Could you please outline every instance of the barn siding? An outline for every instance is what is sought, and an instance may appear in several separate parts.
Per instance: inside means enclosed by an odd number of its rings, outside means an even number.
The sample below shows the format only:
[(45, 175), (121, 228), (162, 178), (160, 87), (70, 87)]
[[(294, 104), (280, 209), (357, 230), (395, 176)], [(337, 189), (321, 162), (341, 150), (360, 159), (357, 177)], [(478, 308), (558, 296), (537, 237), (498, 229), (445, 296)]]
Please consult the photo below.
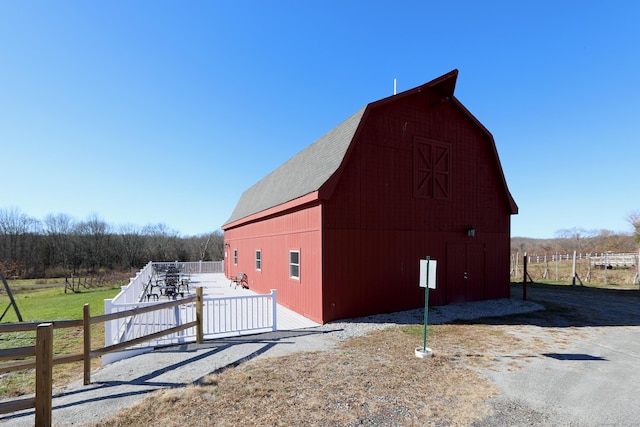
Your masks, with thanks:
[[(436, 305), (509, 296), (509, 257), (510, 215), (518, 211), (506, 187), (492, 137), (455, 98), (451, 98), (456, 73), (449, 76), (444, 88), (435, 86), (428, 90), (419, 89), (398, 97), (391, 97), (368, 106), (343, 164), (335, 175), (299, 206), (284, 205), (246, 218), (225, 228), (228, 272), (231, 276), (242, 270), (248, 274), (250, 287), (262, 293), (277, 288), (280, 302), (318, 322), (421, 307), (424, 302), (424, 290), (418, 287), (419, 259), (429, 256), (438, 261), (437, 289), (430, 292), (430, 304)], [(434, 198), (416, 190), (417, 175), (413, 167), (417, 145), (438, 147), (449, 154), (448, 186)], [(288, 253), (289, 249), (301, 249), (301, 280), (288, 278)], [(255, 271), (255, 248), (262, 251), (263, 271)], [(229, 261), (235, 247), (239, 250), (239, 262), (236, 267)], [(466, 230), (471, 224), (476, 230), (475, 237), (467, 237)]]
[[(509, 263), (508, 249), (510, 209), (500, 182), (500, 169), (492, 155), (490, 138), (451, 102), (445, 102), (428, 94), (419, 94), (413, 97), (375, 109), (368, 116), (332, 198), (325, 202), (324, 222), (325, 304), (325, 321), (334, 319), (415, 308), (424, 304), (424, 291), (418, 287), (419, 260), (428, 255), (438, 260), (438, 288), (430, 293), (430, 303), (434, 305), (488, 298), (508, 297), (509, 293), (508, 271)], [(413, 160), (416, 138), (448, 145), (451, 151), (451, 194), (448, 200), (424, 199), (414, 197), (414, 177)], [(446, 259), (454, 253), (448, 251), (462, 251), (460, 268), (474, 270), (474, 286), (459, 281), (464, 272), (446, 268)], [(470, 239), (466, 234), (468, 224), (476, 227), (476, 236)], [(447, 287), (449, 282), (461, 283), (457, 289)]]
[[(225, 231), (225, 244), (228, 244), (228, 257), (233, 257), (233, 250), (237, 248), (239, 252), (238, 266), (233, 266), (233, 260), (227, 261), (229, 268), (227, 275), (232, 278), (239, 272), (247, 273), (250, 288), (259, 293), (267, 293), (272, 289), (278, 289), (278, 302), (294, 310), (315, 321), (322, 322), (322, 263), (321, 244), (322, 240), (321, 223), (322, 209), (318, 203), (287, 213)], [(289, 250), (300, 250), (300, 279), (290, 279), (289, 274)], [(261, 250), (262, 266), (260, 272), (255, 269), (255, 249)]]

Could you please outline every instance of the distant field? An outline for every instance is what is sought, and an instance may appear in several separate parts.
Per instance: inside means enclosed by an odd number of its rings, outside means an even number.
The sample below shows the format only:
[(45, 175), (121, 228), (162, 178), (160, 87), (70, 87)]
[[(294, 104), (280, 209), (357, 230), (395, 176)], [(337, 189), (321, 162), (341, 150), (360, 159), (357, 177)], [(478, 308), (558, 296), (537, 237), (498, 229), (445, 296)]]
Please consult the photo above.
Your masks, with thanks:
[[(17, 280), (8, 282), (24, 321), (29, 322), (82, 319), (84, 303), (90, 304), (92, 316), (104, 314), (104, 299), (113, 298), (120, 290), (120, 284), (116, 283), (98, 287), (83, 289), (77, 293), (64, 293), (64, 284), (43, 283), (39, 280)], [(32, 371), (10, 373), (3, 377), (0, 383), (0, 397), (16, 396), (34, 391), (35, 376)], [(82, 328), (67, 328), (54, 330), (54, 354), (78, 353), (82, 351)], [(57, 386), (82, 377), (82, 362), (54, 366), (54, 385)], [(0, 333), (0, 348), (35, 345), (35, 332)], [(104, 346), (104, 324), (97, 324), (92, 327), (92, 348)], [(9, 305), (10, 301), (0, 281), (0, 310), (4, 311)], [(9, 308), (1, 323), (12, 323), (18, 320), (13, 308)], [(100, 358), (92, 360), (92, 364), (96, 369), (100, 363)], [(47, 280), (56, 282), (53, 278)]]
[[(91, 312), (96, 315), (103, 314), (104, 308), (103, 300), (114, 297), (120, 290), (120, 285), (114, 284), (91, 288), (83, 288), (78, 293), (64, 292), (64, 279), (55, 283), (41, 283), (37, 280), (24, 280), (8, 281), (10, 287), (24, 321), (39, 321), (81, 319), (82, 315), (83, 305), (88, 302), (91, 306)], [(9, 299), (3, 287), (0, 287), (0, 306), (3, 310), (9, 303)], [(1, 322), (17, 322), (17, 318), (12, 308), (9, 310)], [(55, 279), (48, 279), (49, 282)]]
[[(590, 264), (586, 258), (576, 260), (577, 285), (623, 289), (638, 288), (637, 277), (638, 272), (636, 264), (624, 267), (617, 267), (610, 269), (597, 268)], [(549, 259), (546, 263), (542, 257), (532, 257), (527, 266), (528, 273), (533, 282), (552, 284), (573, 284), (573, 259), (555, 261)], [(523, 274), (523, 260), (519, 259), (517, 266), (513, 260), (511, 266), (511, 282), (522, 282)]]

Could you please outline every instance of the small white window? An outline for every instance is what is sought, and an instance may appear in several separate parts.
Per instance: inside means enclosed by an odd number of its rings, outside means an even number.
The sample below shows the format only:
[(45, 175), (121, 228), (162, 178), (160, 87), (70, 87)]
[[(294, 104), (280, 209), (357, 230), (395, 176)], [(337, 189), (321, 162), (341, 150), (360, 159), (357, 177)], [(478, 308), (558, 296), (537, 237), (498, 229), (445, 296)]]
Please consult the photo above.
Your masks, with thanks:
[(235, 248), (233, 253), (234, 261), (234, 265), (237, 265), (238, 263), (238, 250), (236, 249)]
[(261, 250), (256, 250), (255, 255), (255, 262), (256, 270), (260, 271), (261, 269)]
[(300, 253), (299, 249), (294, 251), (289, 251), (289, 274), (290, 278), (300, 279)]

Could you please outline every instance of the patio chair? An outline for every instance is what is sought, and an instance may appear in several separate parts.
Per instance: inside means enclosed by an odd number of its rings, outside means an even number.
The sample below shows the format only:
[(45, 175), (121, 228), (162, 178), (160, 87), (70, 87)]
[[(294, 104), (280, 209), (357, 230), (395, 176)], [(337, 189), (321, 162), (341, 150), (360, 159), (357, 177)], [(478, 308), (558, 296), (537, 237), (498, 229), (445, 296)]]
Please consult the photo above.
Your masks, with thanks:
[(249, 288), (248, 283), (248, 276), (244, 273), (240, 272), (233, 278), (231, 278), (230, 287), (232, 283), (236, 289), (238, 285), (243, 288), (247, 289)]

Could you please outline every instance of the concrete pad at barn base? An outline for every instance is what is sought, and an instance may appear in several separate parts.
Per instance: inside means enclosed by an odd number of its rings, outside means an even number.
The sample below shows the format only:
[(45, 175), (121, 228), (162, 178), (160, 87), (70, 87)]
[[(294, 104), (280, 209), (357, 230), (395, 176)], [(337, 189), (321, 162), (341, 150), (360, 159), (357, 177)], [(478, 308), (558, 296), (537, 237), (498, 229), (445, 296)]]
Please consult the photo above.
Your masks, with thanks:
[(427, 347), (419, 347), (415, 348), (415, 356), (418, 358), (425, 359), (433, 357), (433, 350)]

